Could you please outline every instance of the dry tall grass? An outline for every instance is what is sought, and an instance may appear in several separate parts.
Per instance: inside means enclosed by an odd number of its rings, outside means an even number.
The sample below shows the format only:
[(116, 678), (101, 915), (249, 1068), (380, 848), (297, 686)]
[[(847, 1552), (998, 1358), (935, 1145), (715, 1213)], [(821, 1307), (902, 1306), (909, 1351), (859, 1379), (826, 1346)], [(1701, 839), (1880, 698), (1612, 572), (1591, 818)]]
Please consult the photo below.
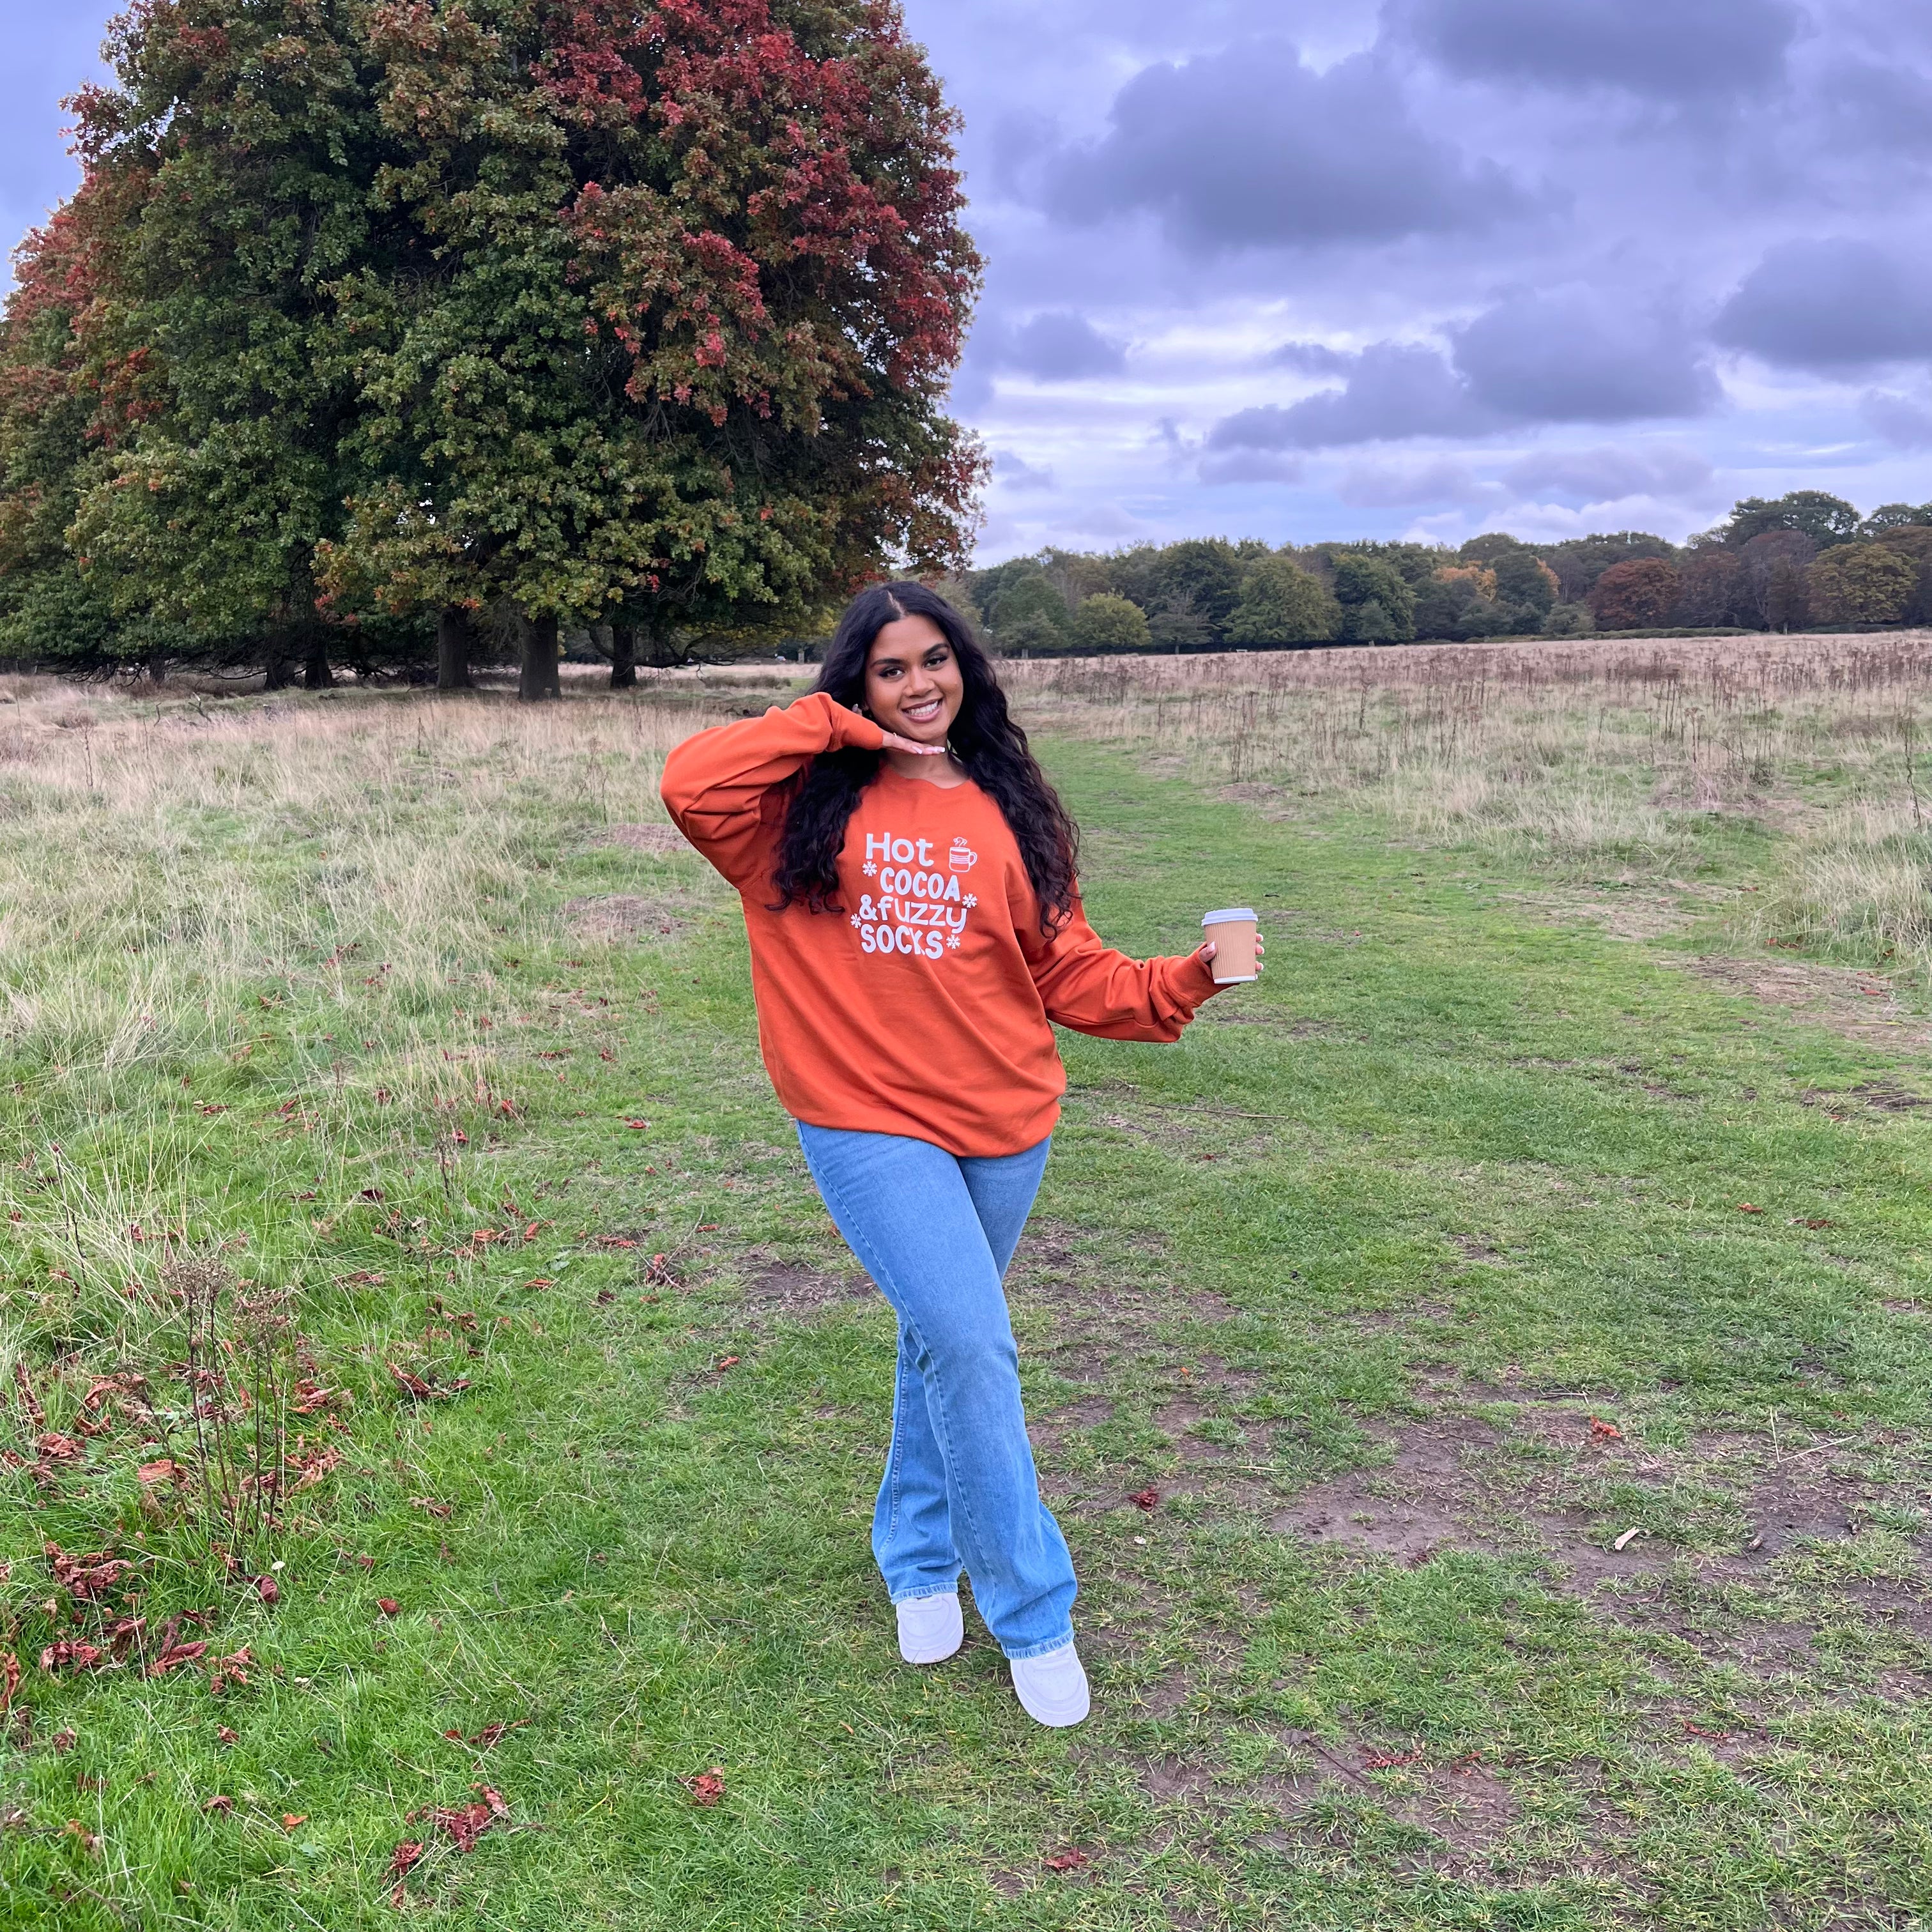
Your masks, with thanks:
[[(30, 680), (8, 680), (0, 705), (0, 1023), (22, 1117), (51, 1124), (10, 1154), (4, 1196), (16, 1243), (46, 1244), (72, 1282), (73, 1306), (52, 1312), (75, 1345), (147, 1353), (146, 1330), (172, 1318), (164, 1300), (146, 1304), (160, 1255), (155, 1232), (186, 1224), (190, 1181), (225, 1124), (165, 1102), (175, 1075), (215, 1054), (241, 1066), (286, 1006), (305, 1016), (291, 1048), (319, 1178), (340, 1192), (350, 1121), (423, 1124), (432, 1136), (468, 1111), (486, 1114), (508, 1082), (488, 1022), (461, 1010), (488, 1004), (493, 971), (551, 911), (543, 876), (557, 855), (610, 824), (662, 820), (656, 788), (665, 752), (715, 712), (628, 698), (579, 698), (562, 707), (522, 708), (508, 700), (357, 692), (224, 706), (128, 698)], [(60, 1120), (99, 1124), (89, 1162), (68, 1162), (58, 1148)], [(382, 1036), (345, 1054), (333, 1042), (336, 1024)]]
[(1469, 842), (1555, 862), (1579, 875), (1667, 874), (1694, 863), (1702, 821), (1714, 812), (1748, 815), (1780, 835), (1773, 878), (1754, 902), (1757, 936), (1796, 938), (1862, 960), (1888, 957), (1932, 978), (1932, 634), (1906, 634), (1425, 646), (1192, 657), (1033, 661), (1006, 667), (1024, 716), (1063, 730), (1133, 745), (1198, 781), (1360, 804), (1431, 840)]

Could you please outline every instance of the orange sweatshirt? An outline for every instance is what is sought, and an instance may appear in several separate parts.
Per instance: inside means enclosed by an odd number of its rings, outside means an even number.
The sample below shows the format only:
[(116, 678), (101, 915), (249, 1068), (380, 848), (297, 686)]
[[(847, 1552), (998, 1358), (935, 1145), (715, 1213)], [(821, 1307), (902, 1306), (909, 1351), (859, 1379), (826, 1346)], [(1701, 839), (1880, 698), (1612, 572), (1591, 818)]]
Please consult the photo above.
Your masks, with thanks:
[(821, 694), (695, 735), (668, 759), (661, 791), (674, 820), (742, 896), (763, 1054), (780, 1100), (794, 1118), (824, 1127), (897, 1134), (931, 1142), (959, 1156), (1004, 1156), (1033, 1146), (1053, 1130), (1065, 1081), (1050, 1022), (1103, 1037), (1172, 1042), (1216, 986), (1209, 970), (1192, 956), (1138, 962), (1103, 946), (1078, 906), (1050, 941), (1040, 935), (1036, 902), (1017, 844), (995, 802), (973, 782), (944, 788), (884, 766), (851, 814), (839, 863), (841, 912), (813, 914), (800, 904), (776, 913), (772, 868), (792, 782), (815, 755), (842, 746), (880, 748), (880, 728)]

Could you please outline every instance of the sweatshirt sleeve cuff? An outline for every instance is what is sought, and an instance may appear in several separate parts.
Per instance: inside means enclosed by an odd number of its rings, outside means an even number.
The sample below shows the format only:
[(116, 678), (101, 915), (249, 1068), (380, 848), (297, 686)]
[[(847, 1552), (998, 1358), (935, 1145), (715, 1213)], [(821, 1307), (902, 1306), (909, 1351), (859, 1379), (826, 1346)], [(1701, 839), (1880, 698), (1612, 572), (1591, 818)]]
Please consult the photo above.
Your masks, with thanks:
[(1210, 964), (1202, 959), (1198, 950), (1184, 957), (1175, 984), (1178, 994), (1196, 1008), (1224, 988), (1214, 978)]
[(829, 700), (832, 706), (836, 742), (841, 746), (875, 751), (883, 749), (886, 734), (875, 721)]

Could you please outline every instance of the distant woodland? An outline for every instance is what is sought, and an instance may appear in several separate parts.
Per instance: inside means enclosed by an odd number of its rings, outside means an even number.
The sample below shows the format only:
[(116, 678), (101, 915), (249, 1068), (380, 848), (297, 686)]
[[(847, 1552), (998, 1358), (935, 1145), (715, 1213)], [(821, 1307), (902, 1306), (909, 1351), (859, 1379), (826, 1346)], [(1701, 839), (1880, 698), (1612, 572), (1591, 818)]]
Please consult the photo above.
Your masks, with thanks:
[(1648, 630), (1852, 628), (1932, 623), (1932, 505), (1883, 505), (1868, 514), (1827, 492), (1802, 490), (1774, 500), (1743, 499), (1721, 523), (1679, 546), (1648, 532), (1626, 531), (1538, 544), (1502, 532), (1479, 535), (1457, 548), (1406, 542), (1325, 542), (1300, 547), (1211, 538), (1135, 546), (1101, 555), (1054, 549), (966, 574), (960, 586), (1002, 650), (1028, 655), (1280, 646), (1337, 641), (1374, 644)]

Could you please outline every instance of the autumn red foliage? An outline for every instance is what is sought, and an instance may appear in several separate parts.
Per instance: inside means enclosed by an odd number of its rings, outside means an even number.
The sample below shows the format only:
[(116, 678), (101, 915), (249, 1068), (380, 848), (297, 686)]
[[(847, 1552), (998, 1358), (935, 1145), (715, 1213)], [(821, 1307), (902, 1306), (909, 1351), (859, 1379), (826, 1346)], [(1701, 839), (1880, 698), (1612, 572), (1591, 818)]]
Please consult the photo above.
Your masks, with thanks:
[(1606, 630), (1633, 629), (1669, 623), (1678, 598), (1678, 576), (1676, 568), (1660, 558), (1634, 558), (1611, 565), (1598, 579), (1589, 591), (1588, 601), (1598, 628)]

